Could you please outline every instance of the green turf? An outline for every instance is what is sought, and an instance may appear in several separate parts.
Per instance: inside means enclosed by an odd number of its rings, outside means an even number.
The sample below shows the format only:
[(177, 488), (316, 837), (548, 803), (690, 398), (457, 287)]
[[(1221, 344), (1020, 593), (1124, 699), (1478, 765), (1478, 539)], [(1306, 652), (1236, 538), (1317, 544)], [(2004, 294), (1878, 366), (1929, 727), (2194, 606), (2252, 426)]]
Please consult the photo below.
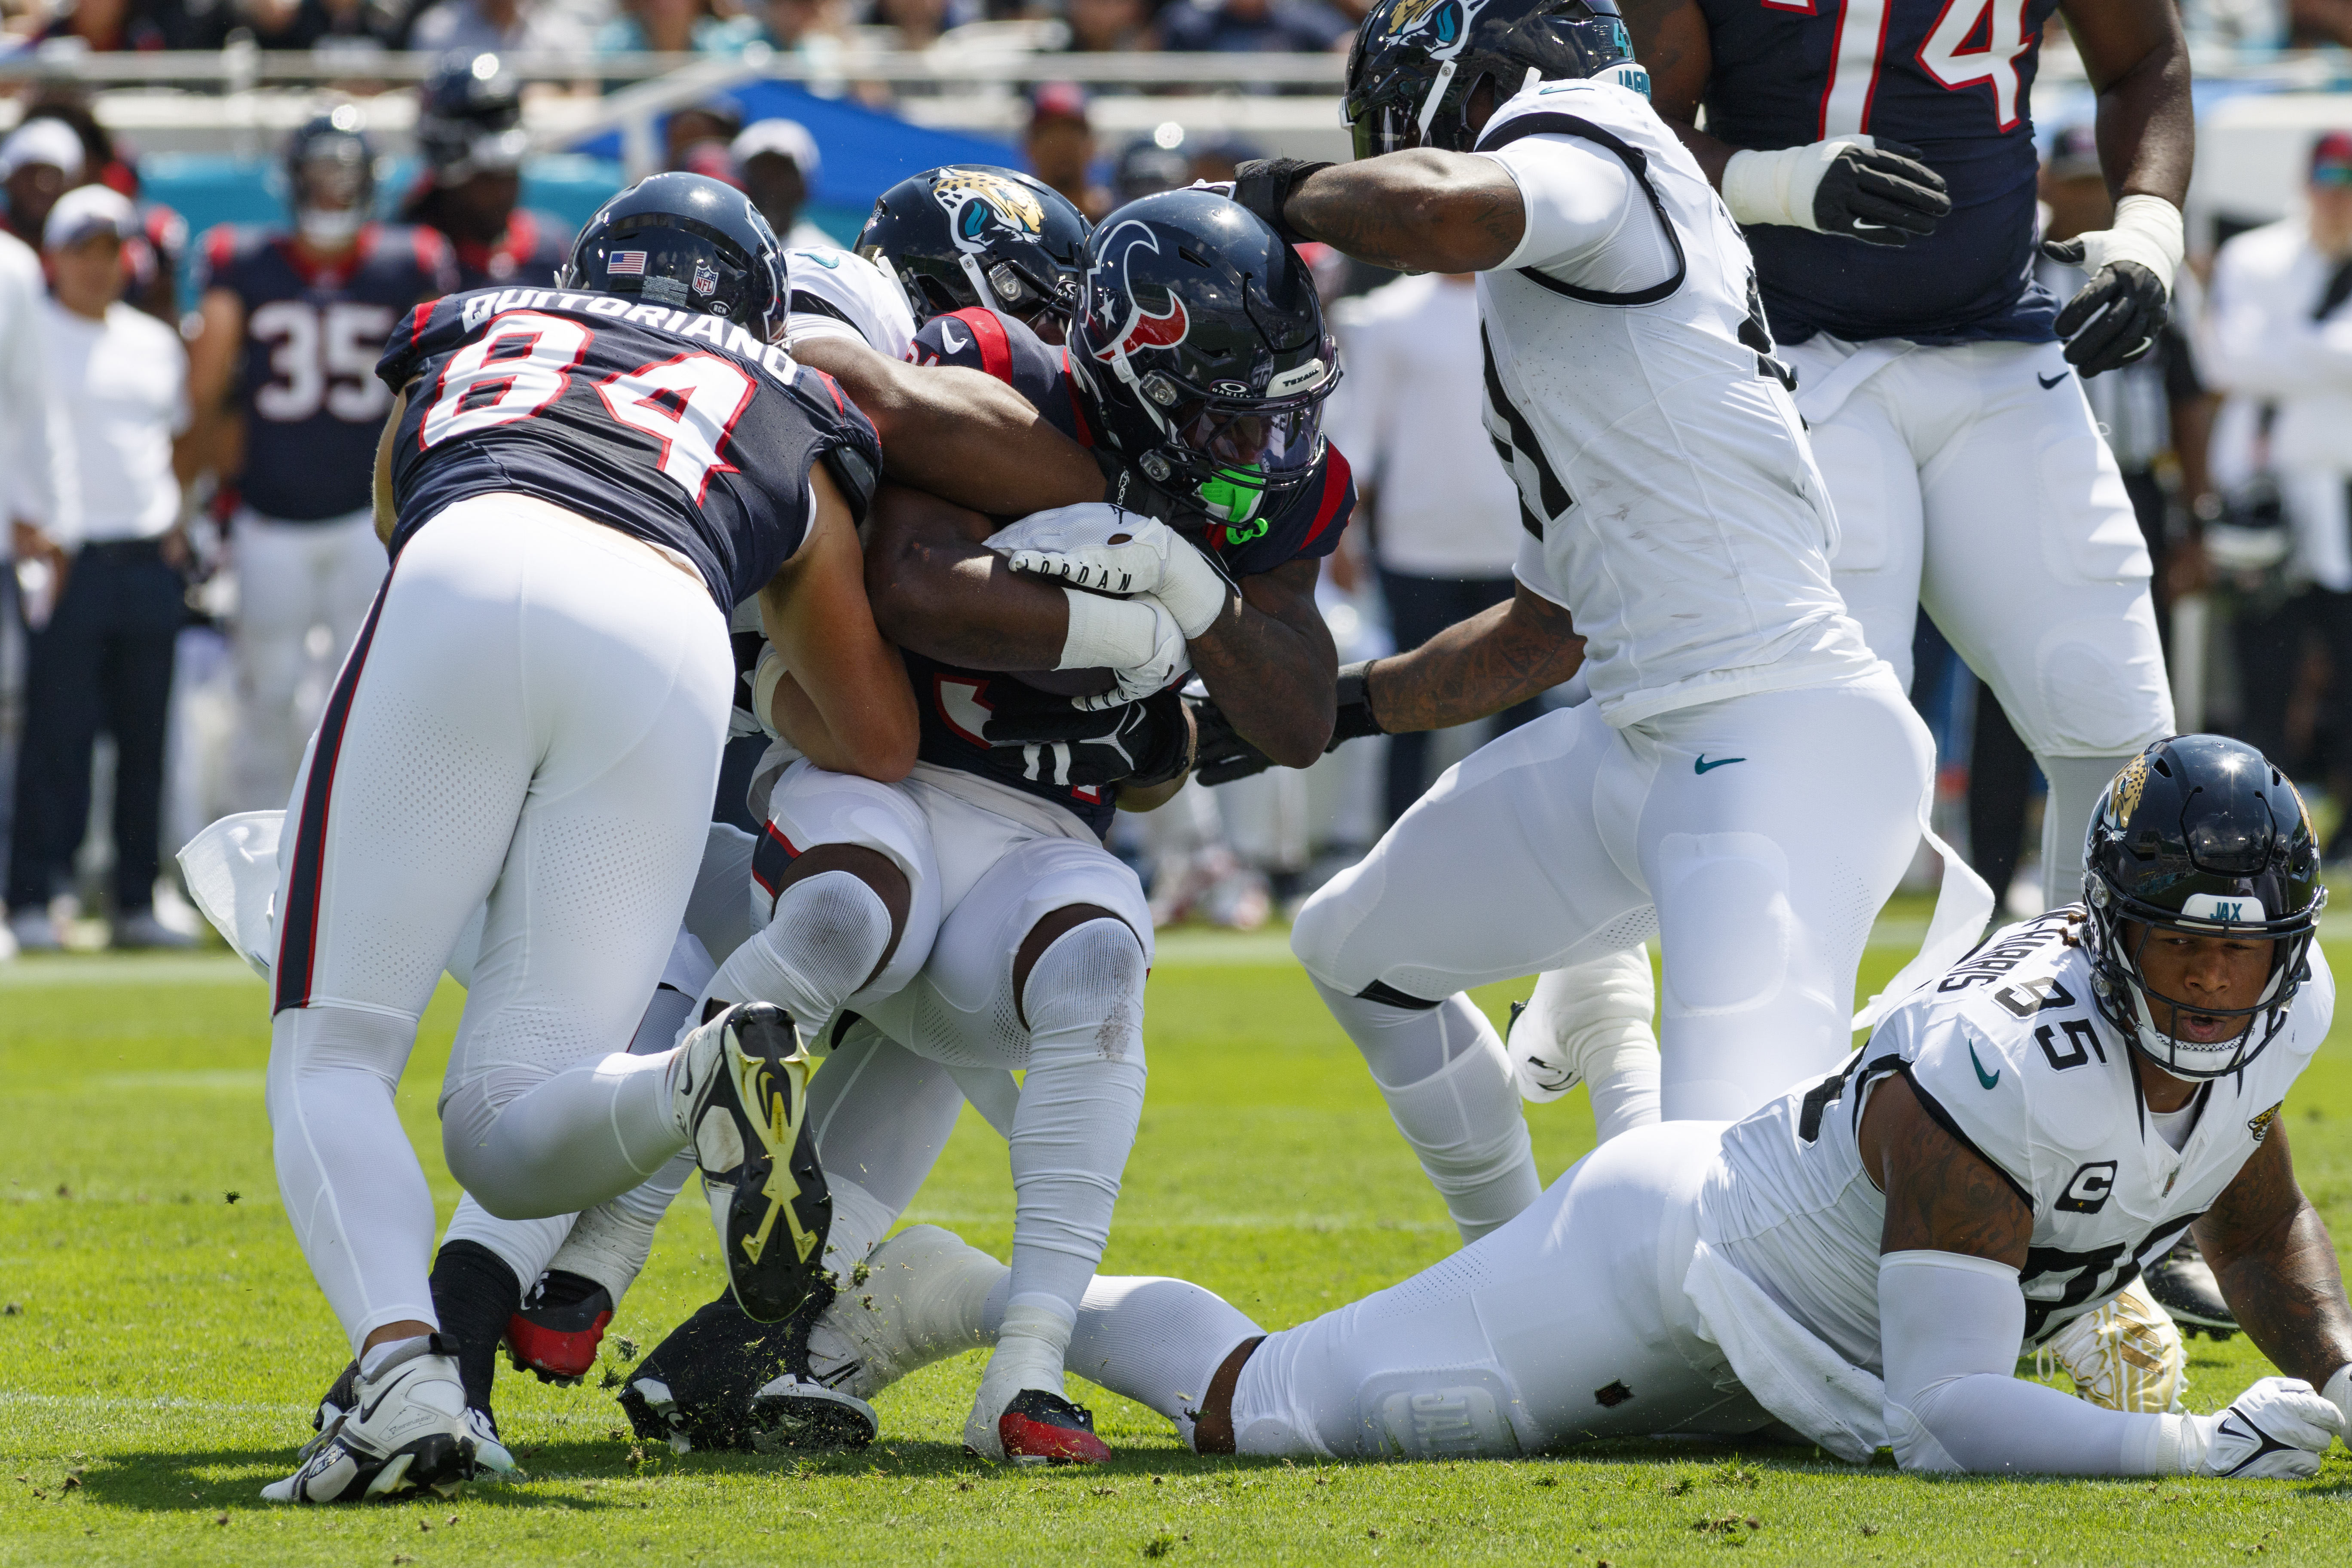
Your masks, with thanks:
[[(294, 1513), (257, 1500), (307, 1431), (307, 1405), (346, 1353), (278, 1212), (261, 1103), (267, 1040), (262, 988), (229, 959), (26, 960), (0, 974), (0, 1563), (744, 1563), (1457, 1560), (1642, 1563), (1740, 1555), (1791, 1563), (2352, 1563), (2352, 1459), (2340, 1447), (2311, 1484), (1929, 1480), (1818, 1459), (1810, 1448), (1639, 1444), (1515, 1463), (1300, 1465), (1192, 1458), (1152, 1414), (1102, 1394), (1092, 1400), (1118, 1460), (1090, 1473), (1003, 1473), (966, 1462), (957, 1442), (979, 1358), (937, 1366), (882, 1397), (886, 1440), (857, 1458), (801, 1463), (640, 1450), (605, 1393), (504, 1380), (499, 1408), (531, 1479), (443, 1500)], [(1442, 1257), (1453, 1233), (1353, 1055), (1275, 938), (1180, 937), (1168, 942), (1150, 988), (1150, 1093), (1106, 1268), (1193, 1278), (1274, 1327), (1296, 1322)], [(2286, 1112), (2305, 1184), (2343, 1234), (2352, 1234), (2352, 1034), (2343, 1027)], [(945, 1224), (1002, 1255), (1012, 1215), (1003, 1144), (970, 1113), (912, 1217)], [(708, 1296), (714, 1285), (707, 1223), (681, 1203), (606, 1345), (614, 1365)], [(442, 1172), (432, 1104), (457, 1007), (444, 992), (400, 1099), (446, 1215), (457, 1192)], [(2193, 1342), (2191, 1406), (2210, 1410), (2266, 1368), (2244, 1340)], [(1549, 1177), (1591, 1143), (1582, 1096), (1530, 1111), (1539, 1161)], [(1880, 948), (1865, 978), (1882, 977), (1904, 954)]]

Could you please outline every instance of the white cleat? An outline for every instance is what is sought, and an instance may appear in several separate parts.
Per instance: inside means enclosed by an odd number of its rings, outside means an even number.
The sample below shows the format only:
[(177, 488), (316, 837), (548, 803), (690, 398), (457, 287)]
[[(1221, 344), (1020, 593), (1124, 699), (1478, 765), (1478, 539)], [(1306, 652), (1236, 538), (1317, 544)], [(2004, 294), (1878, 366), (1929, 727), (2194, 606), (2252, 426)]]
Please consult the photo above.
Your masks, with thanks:
[(349, 1502), (422, 1489), (451, 1494), (475, 1473), (478, 1448), (452, 1345), (436, 1333), (412, 1341), (373, 1377), (355, 1380), (351, 1407), (327, 1415), (332, 1405), (321, 1406), (321, 1433), (303, 1449), (303, 1463), (294, 1475), (262, 1489), (265, 1500), (290, 1503)]

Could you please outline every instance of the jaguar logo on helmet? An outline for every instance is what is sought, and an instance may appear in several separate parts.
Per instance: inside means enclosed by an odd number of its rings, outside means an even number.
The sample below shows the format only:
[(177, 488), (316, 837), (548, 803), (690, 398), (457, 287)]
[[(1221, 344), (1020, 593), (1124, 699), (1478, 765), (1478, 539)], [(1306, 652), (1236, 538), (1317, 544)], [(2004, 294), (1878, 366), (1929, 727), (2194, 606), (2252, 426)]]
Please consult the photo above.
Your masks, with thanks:
[(1043, 234), (1045, 212), (1035, 195), (1014, 182), (990, 172), (979, 170), (955, 170), (942, 174), (933, 185), (933, 195), (951, 216), (958, 241), (976, 246), (986, 232), (991, 219), (1030, 237)]
[(2112, 822), (2120, 829), (2137, 810), (2146, 784), (2149, 765), (2146, 754), (2136, 757), (2120, 771), (2112, 784)]
[(1166, 313), (1150, 313), (1133, 293), (1129, 279), (1129, 256), (1139, 245), (1159, 254), (1158, 239), (1147, 224), (1130, 220), (1121, 223), (1100, 246), (1100, 259), (1089, 269), (1087, 279), (1088, 315), (1105, 330), (1108, 346), (1095, 351), (1095, 358), (1108, 363), (1145, 349), (1173, 347), (1185, 342), (1191, 324), (1182, 300), (1171, 292)]
[(1463, 0), (1402, 0), (1390, 13), (1387, 35), (1391, 37), (1404, 36), (1427, 24), (1439, 46), (1453, 44), (1465, 31), (1465, 23), (1467, 7)]

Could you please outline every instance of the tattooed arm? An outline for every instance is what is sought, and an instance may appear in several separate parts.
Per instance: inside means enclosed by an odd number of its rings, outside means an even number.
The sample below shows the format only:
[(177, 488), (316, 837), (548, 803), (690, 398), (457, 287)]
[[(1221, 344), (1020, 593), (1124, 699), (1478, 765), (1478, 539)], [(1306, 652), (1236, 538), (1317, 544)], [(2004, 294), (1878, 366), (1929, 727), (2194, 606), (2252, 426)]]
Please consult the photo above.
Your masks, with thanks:
[(1336, 648), (1313, 598), (1320, 562), (1304, 558), (1244, 579), (1223, 616), (1188, 647), (1192, 663), (1235, 730), (1278, 764), (1305, 768), (1322, 753), (1335, 724)]
[(1899, 1076), (1884, 1080), (1870, 1097), (1858, 1138), (1863, 1164), (1886, 1197), (1881, 1253), (1924, 1250), (1968, 1255), (2022, 1269), (2032, 1233), (2032, 1214), (2005, 1176), (1933, 1119), (1907, 1079)]
[(1283, 206), (1283, 216), (1297, 233), (1381, 267), (1413, 272), (1466, 273), (1493, 268), (1511, 255), (1525, 234), (1526, 211), (1518, 187), (1506, 169), (1492, 160), (1470, 154), (1420, 149), (1324, 168), (1298, 183)]
[(1500, 712), (1571, 678), (1583, 662), (1584, 642), (1575, 632), (1569, 611), (1521, 585), (1510, 600), (1454, 625), (1408, 653), (1374, 661), (1366, 672), (1366, 697), (1381, 732), (1399, 733), (1454, 726)]
[(2207, 1214), (2192, 1228), (2227, 1300), (2257, 1348), (2286, 1375), (2320, 1386), (2352, 1359), (2352, 1314), (2333, 1243), (2324, 1223), (2295, 1181), (2284, 1120), (2274, 1118), (2269, 1134)]

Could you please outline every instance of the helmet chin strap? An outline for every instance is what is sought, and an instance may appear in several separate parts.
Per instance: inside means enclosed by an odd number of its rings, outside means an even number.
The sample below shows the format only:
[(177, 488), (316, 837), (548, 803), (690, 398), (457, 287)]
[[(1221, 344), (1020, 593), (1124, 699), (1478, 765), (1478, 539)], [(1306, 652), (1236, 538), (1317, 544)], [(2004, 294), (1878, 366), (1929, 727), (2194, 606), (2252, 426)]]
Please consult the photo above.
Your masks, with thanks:
[(973, 289), (978, 301), (983, 308), (993, 308), (1000, 304), (992, 289), (982, 273), (973, 254), (960, 250), (958, 256), (959, 268)]
[(1448, 60), (1444, 65), (1433, 83), (1420, 108), (1416, 124), (1417, 137), (1422, 145), (1427, 145), (1429, 130), (1447, 89), (1457, 69), (1457, 61)]

